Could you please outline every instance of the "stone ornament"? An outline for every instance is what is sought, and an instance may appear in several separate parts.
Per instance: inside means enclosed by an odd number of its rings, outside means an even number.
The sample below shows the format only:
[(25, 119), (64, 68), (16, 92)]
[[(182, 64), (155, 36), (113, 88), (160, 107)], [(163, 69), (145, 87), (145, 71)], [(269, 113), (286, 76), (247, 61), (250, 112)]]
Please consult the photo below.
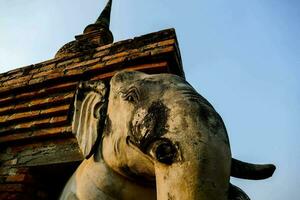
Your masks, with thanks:
[(109, 86), (100, 81), (94, 81), (82, 82), (79, 86), (75, 98), (72, 128), (83, 154), (86, 158), (77, 169), (66, 185), (61, 195), (60, 200), (74, 199), (87, 200), (99, 199), (108, 200), (138, 200), (142, 199), (175, 200), (245, 200), (250, 198), (239, 188), (230, 183), (230, 176), (239, 178), (256, 180), (271, 177), (275, 169), (275, 165), (258, 165), (242, 162), (232, 158), (229, 141), (225, 126), (220, 116), (206, 99), (196, 92), (194, 88), (181, 77), (169, 74), (162, 74), (150, 75), (134, 71), (124, 71), (116, 74), (111, 80)]

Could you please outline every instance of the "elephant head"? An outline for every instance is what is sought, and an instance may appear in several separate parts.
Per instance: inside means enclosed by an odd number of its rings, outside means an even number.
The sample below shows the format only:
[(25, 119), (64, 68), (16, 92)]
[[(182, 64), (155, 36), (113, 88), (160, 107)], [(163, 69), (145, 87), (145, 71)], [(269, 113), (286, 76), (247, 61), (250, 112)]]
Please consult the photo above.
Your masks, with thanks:
[(230, 184), (230, 176), (252, 179), (259, 179), (266, 178), (272, 175), (275, 169), (274, 165), (253, 165), (232, 159), (228, 136), (222, 119), (209, 102), (195, 91), (193, 87), (182, 78), (171, 74), (162, 74), (150, 75), (139, 72), (125, 71), (116, 74), (110, 81), (110, 87), (99, 81), (82, 83), (77, 91), (73, 124), (73, 131), (76, 135), (81, 149), (86, 158), (69, 181), (60, 199), (113, 199), (125, 199), (194, 200), (218, 200), (249, 199), (242, 190)]

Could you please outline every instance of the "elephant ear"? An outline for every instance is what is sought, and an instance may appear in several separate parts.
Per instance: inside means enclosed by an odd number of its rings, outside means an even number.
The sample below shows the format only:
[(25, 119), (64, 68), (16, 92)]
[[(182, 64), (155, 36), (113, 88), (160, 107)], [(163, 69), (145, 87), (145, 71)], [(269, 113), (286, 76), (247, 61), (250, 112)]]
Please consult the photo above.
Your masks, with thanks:
[(74, 104), (74, 110), (72, 126), (72, 131), (76, 136), (80, 148), (85, 158), (89, 158), (93, 153), (100, 133), (103, 128), (106, 114), (107, 102), (107, 91), (106, 87), (104, 83), (100, 81), (85, 81), (80, 83), (76, 92)]

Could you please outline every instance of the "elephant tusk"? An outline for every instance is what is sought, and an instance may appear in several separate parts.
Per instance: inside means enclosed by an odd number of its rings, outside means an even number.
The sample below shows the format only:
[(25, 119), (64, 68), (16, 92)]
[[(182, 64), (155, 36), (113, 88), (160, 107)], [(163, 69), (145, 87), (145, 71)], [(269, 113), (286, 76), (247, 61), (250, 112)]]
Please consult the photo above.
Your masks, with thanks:
[(272, 176), (276, 168), (274, 165), (270, 164), (263, 164), (261, 165), (248, 163), (237, 160), (233, 158), (232, 157), (231, 172), (231, 176), (234, 177), (243, 179), (258, 180), (264, 179), (268, 178)]

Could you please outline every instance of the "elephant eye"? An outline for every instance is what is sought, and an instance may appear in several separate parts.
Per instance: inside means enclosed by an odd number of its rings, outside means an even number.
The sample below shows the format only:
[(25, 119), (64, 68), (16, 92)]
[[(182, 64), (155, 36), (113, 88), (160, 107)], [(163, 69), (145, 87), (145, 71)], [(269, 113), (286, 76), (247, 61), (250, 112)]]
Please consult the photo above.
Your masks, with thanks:
[(167, 139), (160, 139), (156, 141), (152, 145), (152, 149), (151, 147), (150, 155), (160, 162), (165, 164), (169, 165), (173, 163), (175, 159), (177, 154), (177, 150), (171, 142)]
[(131, 87), (130, 89), (125, 92), (121, 92), (122, 94), (122, 98), (126, 101), (131, 102), (135, 102), (136, 104), (139, 100), (140, 99), (140, 95), (138, 89), (134, 87)]

